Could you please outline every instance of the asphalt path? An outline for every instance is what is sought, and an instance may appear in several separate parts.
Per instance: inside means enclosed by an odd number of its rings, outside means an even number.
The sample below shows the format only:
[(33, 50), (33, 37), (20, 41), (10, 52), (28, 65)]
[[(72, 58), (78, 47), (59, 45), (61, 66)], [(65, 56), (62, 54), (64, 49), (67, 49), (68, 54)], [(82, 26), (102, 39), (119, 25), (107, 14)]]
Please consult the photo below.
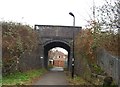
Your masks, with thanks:
[(39, 79), (34, 85), (68, 85), (67, 78), (64, 72), (63, 73), (63, 68), (61, 67), (55, 67), (53, 68), (46, 74)]

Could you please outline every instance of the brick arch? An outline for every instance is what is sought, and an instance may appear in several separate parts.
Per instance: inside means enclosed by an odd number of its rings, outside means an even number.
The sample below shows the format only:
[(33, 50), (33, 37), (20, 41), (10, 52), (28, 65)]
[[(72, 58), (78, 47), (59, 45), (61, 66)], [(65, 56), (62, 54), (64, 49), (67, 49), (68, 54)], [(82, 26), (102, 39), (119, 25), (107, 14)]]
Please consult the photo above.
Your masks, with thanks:
[[(43, 42), (43, 46), (46, 46), (52, 43), (60, 43), (70, 47), (71, 46), (71, 42), (70, 44), (69, 42), (64, 40), (58, 40), (60, 39), (56, 40), (49, 40), (44, 43)], [(59, 47), (59, 44), (54, 44), (57, 46), (58, 45)], [(64, 47), (63, 47), (60, 45), (62, 48), (66, 48)], [(52, 46), (51, 48), (53, 48)]]

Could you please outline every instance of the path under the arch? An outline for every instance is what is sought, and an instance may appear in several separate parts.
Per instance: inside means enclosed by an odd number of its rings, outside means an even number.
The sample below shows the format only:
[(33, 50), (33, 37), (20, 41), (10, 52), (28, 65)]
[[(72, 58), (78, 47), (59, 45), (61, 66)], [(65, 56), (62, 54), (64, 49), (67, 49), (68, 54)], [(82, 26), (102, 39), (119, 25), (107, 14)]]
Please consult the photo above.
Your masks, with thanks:
[(54, 68), (50, 70), (52, 71), (50, 71), (39, 79), (34, 85), (68, 85), (68, 83), (66, 75), (62, 70), (62, 68), (58, 67), (54, 67)]

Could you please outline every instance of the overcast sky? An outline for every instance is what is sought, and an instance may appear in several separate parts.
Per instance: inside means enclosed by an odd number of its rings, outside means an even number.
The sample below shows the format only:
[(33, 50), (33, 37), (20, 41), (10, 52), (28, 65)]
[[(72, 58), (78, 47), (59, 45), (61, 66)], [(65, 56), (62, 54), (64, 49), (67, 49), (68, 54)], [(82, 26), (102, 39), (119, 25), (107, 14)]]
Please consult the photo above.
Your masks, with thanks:
[[(0, 0), (0, 20), (20, 22), (25, 23), (31, 25), (37, 24), (44, 25), (59, 25), (72, 26), (73, 24), (73, 20), (72, 16), (69, 15), (69, 12), (73, 12), (76, 18), (76, 26), (83, 26), (87, 24), (87, 21), (85, 21), (90, 19), (89, 15), (92, 16), (92, 9), (90, 9), (93, 5), (93, 0)], [(94, 0), (97, 7), (98, 6), (102, 4), (104, 0)]]
[[(73, 24), (73, 17), (69, 15), (69, 12), (71, 12), (75, 15), (76, 19), (75, 22), (77, 23), (74, 25), (85, 27), (83, 26), (87, 25), (87, 20), (90, 20), (90, 15), (92, 18), (92, 14), (93, 0), (4, 0), (0, 0), (0, 20), (3, 21), (9, 21), (18, 22), (31, 25), (32, 26), (36, 25), (34, 24), (47, 25), (57, 25), (72, 26)], [(102, 5), (104, 2), (104, 0), (94, 0), (95, 1), (95, 5), (98, 6)], [(68, 53), (64, 50), (59, 48), (61, 51), (67, 54)]]
[(50, 50), (55, 51), (57, 50), (62, 52), (67, 55), (68, 55), (68, 52), (64, 49), (60, 47), (56, 47)]

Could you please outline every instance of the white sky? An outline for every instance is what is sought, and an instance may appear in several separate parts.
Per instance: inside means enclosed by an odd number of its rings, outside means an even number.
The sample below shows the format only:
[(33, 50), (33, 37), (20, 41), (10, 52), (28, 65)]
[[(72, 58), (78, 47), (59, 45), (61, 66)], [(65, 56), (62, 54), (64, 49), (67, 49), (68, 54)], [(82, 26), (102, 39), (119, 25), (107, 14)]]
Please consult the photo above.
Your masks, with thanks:
[[(11, 21), (20, 22), (34, 26), (34, 24), (47, 25), (61, 25), (72, 26), (73, 24), (73, 20), (72, 16), (69, 15), (69, 12), (73, 12), (76, 18), (76, 26), (83, 26), (87, 24), (86, 21), (90, 19), (89, 15), (93, 16), (92, 15), (92, 10), (90, 10), (93, 4), (93, 0), (0, 0), (0, 20), (4, 21)], [(104, 0), (94, 0), (96, 5), (97, 6), (102, 4)]]
[[(90, 19), (89, 15), (92, 16), (92, 12), (93, 0), (4, 0), (0, 0), (0, 20), (3, 21), (9, 21), (18, 22), (31, 25), (32, 26), (36, 25), (34, 24), (47, 25), (59, 25), (72, 26), (73, 24), (73, 17), (69, 15), (69, 12), (71, 12), (75, 15), (76, 19), (75, 22), (77, 23), (74, 25), (84, 27), (87, 23), (86, 19), (87, 20), (91, 20)], [(95, 5), (98, 6), (104, 3), (103, 0), (94, 0), (95, 1)], [(58, 49), (65, 53), (67, 53), (67, 52), (61, 49)]]

